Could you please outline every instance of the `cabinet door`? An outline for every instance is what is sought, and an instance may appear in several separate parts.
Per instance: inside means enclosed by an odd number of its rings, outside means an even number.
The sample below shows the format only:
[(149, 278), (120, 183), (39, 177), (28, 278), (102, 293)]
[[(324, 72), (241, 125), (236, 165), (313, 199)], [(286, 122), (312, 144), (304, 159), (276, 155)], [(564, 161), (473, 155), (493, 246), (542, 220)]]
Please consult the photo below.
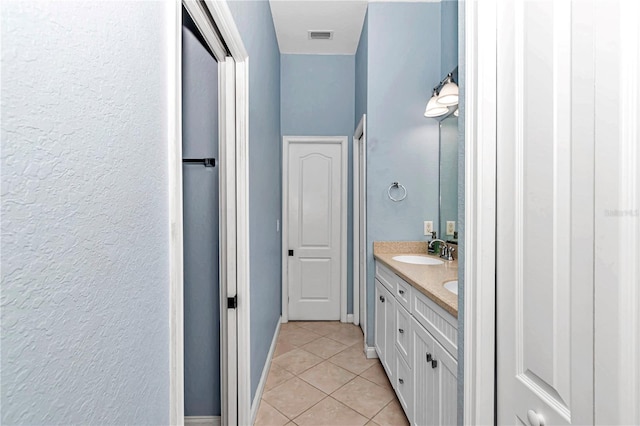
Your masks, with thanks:
[(385, 342), (386, 320), (385, 316), (386, 310), (385, 301), (386, 303), (386, 297), (381, 283), (376, 278), (375, 283), (375, 302), (374, 345), (379, 358), (382, 364), (385, 365), (386, 357), (385, 350), (386, 346)]
[(435, 352), (433, 357), (437, 364), (433, 369), (434, 375), (435, 424), (440, 425), (457, 425), (457, 362), (436, 340), (435, 345)]
[(436, 424), (435, 401), (435, 373), (431, 361), (434, 357), (436, 351), (435, 346), (435, 340), (416, 320), (412, 320), (412, 335), (413, 377), (413, 384), (414, 388), (413, 397), (413, 420), (415, 425), (420, 426), (432, 425)]
[(386, 366), (387, 374), (391, 383), (395, 385), (396, 375), (396, 356), (397, 356), (395, 348), (396, 324), (396, 308), (397, 303), (394, 297), (385, 287), (382, 288), (385, 299), (385, 346)]

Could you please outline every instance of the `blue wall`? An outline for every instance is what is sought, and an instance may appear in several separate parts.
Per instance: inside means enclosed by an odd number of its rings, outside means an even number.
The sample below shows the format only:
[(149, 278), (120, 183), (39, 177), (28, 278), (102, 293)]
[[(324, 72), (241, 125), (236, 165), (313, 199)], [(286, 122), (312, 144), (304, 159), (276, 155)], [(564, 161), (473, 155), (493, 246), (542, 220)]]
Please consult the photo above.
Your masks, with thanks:
[(228, 3), (249, 54), (249, 85), (250, 89), (249, 110), (250, 249), (251, 321), (251, 377), (252, 399), (255, 394), (281, 312), (281, 235), (276, 229), (276, 220), (281, 220), (281, 187), (280, 77), (280, 55), (268, 1), (232, 1)]
[[(367, 147), (368, 173), (367, 189), (368, 223), (368, 344), (373, 345), (374, 285), (373, 242), (388, 240), (423, 240), (423, 220), (433, 220), (435, 225), (438, 221), (438, 121), (424, 118), (423, 113), (432, 88), (441, 79), (440, 3), (370, 3), (368, 11), (368, 88), (367, 95), (368, 133)], [(406, 186), (408, 194), (404, 201), (396, 203), (387, 198), (387, 189), (394, 180)]]
[[(352, 206), (352, 137), (354, 130), (355, 56), (349, 55), (281, 55), (281, 115), (283, 135), (310, 136), (349, 136), (348, 209), (347, 235), (352, 235)], [(348, 280), (348, 312), (352, 313), (353, 286), (352, 259), (353, 246), (352, 239), (348, 238), (347, 250), (348, 262), (347, 272)]]
[(443, 77), (454, 69), (458, 64), (458, 0), (444, 0), (441, 4), (441, 28), (442, 32), (441, 39), (441, 73)]
[(354, 130), (359, 123), (363, 114), (366, 114), (367, 108), (367, 95), (368, 73), (368, 13), (366, 14), (358, 46), (355, 57), (355, 105)]

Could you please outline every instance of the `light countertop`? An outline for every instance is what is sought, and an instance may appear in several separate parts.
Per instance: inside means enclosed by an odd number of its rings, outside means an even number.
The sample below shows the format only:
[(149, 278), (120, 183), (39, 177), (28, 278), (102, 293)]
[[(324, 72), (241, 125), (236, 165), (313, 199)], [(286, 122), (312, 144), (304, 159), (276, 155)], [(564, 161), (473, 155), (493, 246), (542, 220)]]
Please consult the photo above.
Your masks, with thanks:
[[(448, 261), (427, 253), (427, 242), (404, 242), (374, 242), (374, 257), (415, 288), (429, 298), (456, 318), (458, 313), (458, 296), (443, 287), (445, 282), (458, 279), (458, 260)], [(445, 263), (439, 265), (424, 265), (410, 264), (396, 261), (391, 258), (401, 255), (422, 255), (439, 259)]]

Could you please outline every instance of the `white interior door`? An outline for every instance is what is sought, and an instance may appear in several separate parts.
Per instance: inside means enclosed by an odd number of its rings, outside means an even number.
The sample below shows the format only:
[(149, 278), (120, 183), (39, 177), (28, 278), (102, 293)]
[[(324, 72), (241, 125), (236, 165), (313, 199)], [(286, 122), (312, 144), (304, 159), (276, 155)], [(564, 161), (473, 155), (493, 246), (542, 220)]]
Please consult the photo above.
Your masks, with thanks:
[(497, 210), (497, 424), (552, 425), (593, 424), (593, 320), (593, 134), (592, 127), (584, 124), (593, 122), (593, 76), (592, 1), (517, 1), (500, 3), (498, 18)]
[(286, 209), (287, 261), (288, 301), (289, 320), (341, 320), (342, 279), (347, 277), (343, 266), (343, 240), (346, 241), (346, 224), (344, 219), (346, 178), (344, 169), (346, 138), (285, 138), (286, 162)]

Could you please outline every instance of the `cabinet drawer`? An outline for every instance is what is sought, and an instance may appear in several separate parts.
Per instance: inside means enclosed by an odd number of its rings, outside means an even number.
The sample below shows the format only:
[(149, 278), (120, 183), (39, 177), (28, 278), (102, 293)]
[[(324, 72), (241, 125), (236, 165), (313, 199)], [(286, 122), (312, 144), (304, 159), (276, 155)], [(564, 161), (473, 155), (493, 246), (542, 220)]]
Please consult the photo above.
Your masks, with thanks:
[(390, 270), (379, 262), (376, 262), (376, 272), (375, 277), (388, 289), (391, 294), (395, 296), (396, 292), (396, 284), (399, 279), (396, 274), (395, 274)]
[(411, 307), (410, 304), (410, 298), (412, 290), (412, 286), (403, 280), (398, 278), (397, 283), (396, 292), (396, 297), (399, 303), (409, 312)]
[(402, 356), (410, 368), (412, 363), (411, 358), (412, 349), (411, 348), (411, 317), (407, 310), (398, 304), (396, 307), (396, 319), (395, 344), (396, 344), (398, 353)]
[(400, 403), (410, 423), (413, 423), (413, 377), (412, 372), (408, 365), (405, 361), (402, 356), (396, 356), (397, 366), (396, 392)]
[(429, 331), (454, 358), (457, 358), (457, 339), (458, 335), (457, 326), (457, 319), (447, 312), (426, 296), (418, 291), (411, 292), (411, 312), (416, 320)]

